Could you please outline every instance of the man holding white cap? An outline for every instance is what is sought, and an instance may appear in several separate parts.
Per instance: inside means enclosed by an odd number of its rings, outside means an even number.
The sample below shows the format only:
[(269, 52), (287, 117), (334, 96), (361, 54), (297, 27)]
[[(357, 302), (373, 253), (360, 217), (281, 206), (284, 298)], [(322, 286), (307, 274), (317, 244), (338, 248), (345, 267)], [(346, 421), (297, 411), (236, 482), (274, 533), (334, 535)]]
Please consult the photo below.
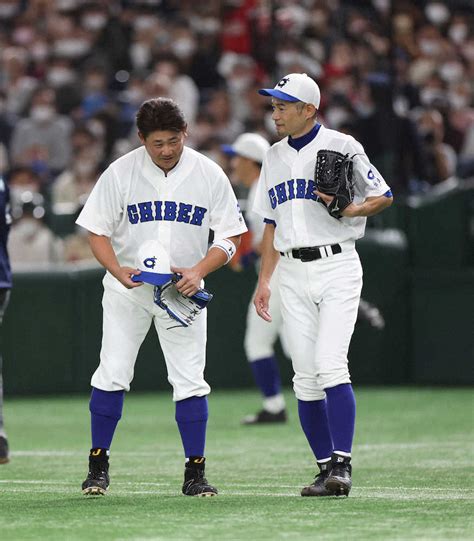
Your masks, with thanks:
[[(317, 83), (305, 74), (293, 73), (282, 78), (273, 89), (261, 89), (259, 93), (272, 98), (273, 114), (276, 130), (282, 140), (272, 146), (265, 156), (255, 198), (254, 211), (264, 218), (266, 223), (262, 244), (262, 261), (254, 303), (259, 316), (266, 321), (272, 321), (270, 299), (272, 294), (270, 280), (278, 263), (283, 323), (295, 374), (293, 380), (301, 425), (316, 459), (319, 471), (312, 484), (302, 489), (302, 496), (348, 495), (351, 488), (351, 455), (355, 421), (355, 400), (348, 368), (347, 354), (357, 315), (362, 284), (362, 269), (354, 242), (363, 236), (367, 217), (378, 213), (392, 204), (392, 194), (384, 179), (370, 162), (361, 145), (353, 137), (324, 127), (316, 121), (321, 97)], [(328, 212), (334, 197), (318, 191), (315, 168), (318, 151), (328, 149), (351, 157), (354, 199), (337, 217)]]
[[(204, 378), (207, 332), (207, 311), (196, 308), (189, 319), (170, 308), (163, 298), (165, 284), (174, 272), (180, 276), (176, 283), (167, 284), (184, 297), (191, 299), (202, 292), (203, 278), (230, 261), (240, 243), (240, 236), (247, 230), (229, 180), (220, 167), (203, 155), (185, 146), (187, 126), (183, 113), (176, 103), (166, 98), (153, 98), (143, 103), (137, 112), (136, 123), (142, 146), (115, 160), (99, 178), (76, 222), (89, 231), (89, 241), (95, 257), (107, 270), (104, 280), (102, 345), (99, 366), (91, 378), (92, 391), (90, 403), (92, 446), (89, 457), (89, 472), (81, 487), (85, 495), (105, 495), (109, 485), (109, 454), (115, 431), (122, 414), (125, 392), (130, 390), (138, 350), (153, 323), (165, 358), (169, 382), (173, 388), (175, 416), (182, 442), (185, 460), (183, 494), (190, 496), (214, 496), (218, 492), (205, 478), (205, 448), (208, 413), (207, 396), (211, 389)], [(207, 245), (211, 229), (214, 235), (213, 244)]]
[[(270, 302), (271, 310), (274, 315), (271, 323), (264, 322), (256, 313), (251, 300), (247, 313), (246, 330), (244, 342), (244, 349), (256, 383), (261, 392), (263, 400), (263, 408), (257, 413), (244, 417), (242, 424), (249, 425), (286, 422), (287, 418), (284, 396), (281, 391), (281, 383), (279, 370), (274, 348), (275, 342), (279, 336), (284, 348), (284, 339), (282, 335), (282, 324), (277, 272), (272, 275), (271, 285), (273, 294)], [(266, 152), (270, 147), (269, 143), (261, 135), (254, 133), (244, 133), (237, 138), (233, 145), (223, 145), (222, 150), (227, 154), (232, 156), (231, 165), (233, 175), (244, 186), (249, 189), (245, 215), (247, 225), (251, 234), (252, 257), (246, 259), (258, 262), (261, 251), (261, 244), (265, 225), (262, 218), (252, 210), (262, 163)]]

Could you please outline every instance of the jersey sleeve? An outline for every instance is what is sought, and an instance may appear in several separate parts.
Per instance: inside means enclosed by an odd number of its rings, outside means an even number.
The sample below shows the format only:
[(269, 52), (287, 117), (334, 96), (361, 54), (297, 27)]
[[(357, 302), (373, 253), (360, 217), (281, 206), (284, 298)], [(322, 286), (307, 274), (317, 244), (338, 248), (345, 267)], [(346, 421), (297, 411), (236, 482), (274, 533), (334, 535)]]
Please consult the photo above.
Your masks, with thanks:
[(213, 184), (212, 197), (212, 205), (210, 211), (210, 227), (214, 232), (214, 239), (223, 239), (242, 234), (247, 231), (247, 228), (239, 205), (229, 180), (221, 169), (217, 174), (217, 181)]
[(123, 206), (121, 201), (120, 192), (115, 176), (110, 166), (99, 178), (88, 198), (85, 205), (76, 221), (76, 223), (91, 232), (100, 235), (111, 237), (121, 217), (123, 210)]
[(259, 215), (264, 219), (274, 222), (275, 220), (275, 213), (272, 207), (267, 187), (267, 174), (266, 159), (265, 159), (261, 170), (258, 182), (253, 205), (253, 211)]
[(385, 195), (390, 189), (390, 188), (378, 170), (370, 161), (362, 145), (352, 138), (345, 150), (346, 154), (348, 151), (351, 157), (354, 155), (353, 168), (353, 179), (357, 190), (363, 198)]

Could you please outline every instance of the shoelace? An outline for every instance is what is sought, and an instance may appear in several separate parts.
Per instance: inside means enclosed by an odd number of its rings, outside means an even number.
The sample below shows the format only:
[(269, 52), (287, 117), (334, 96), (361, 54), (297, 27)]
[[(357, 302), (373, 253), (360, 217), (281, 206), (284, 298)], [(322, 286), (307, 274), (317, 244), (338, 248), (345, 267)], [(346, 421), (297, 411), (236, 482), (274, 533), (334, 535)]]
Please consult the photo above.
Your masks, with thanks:
[(314, 479), (314, 483), (316, 483), (320, 478), (323, 479), (329, 476), (329, 471), (321, 471), (316, 475)]
[(198, 484), (210, 486), (207, 480), (204, 476), (203, 472), (201, 472), (197, 471), (193, 476), (193, 478), (189, 479), (184, 483), (186, 487), (189, 487), (195, 484)]
[(347, 473), (351, 474), (351, 466), (348, 464), (335, 464), (332, 469), (331, 474), (337, 476), (343, 476)]

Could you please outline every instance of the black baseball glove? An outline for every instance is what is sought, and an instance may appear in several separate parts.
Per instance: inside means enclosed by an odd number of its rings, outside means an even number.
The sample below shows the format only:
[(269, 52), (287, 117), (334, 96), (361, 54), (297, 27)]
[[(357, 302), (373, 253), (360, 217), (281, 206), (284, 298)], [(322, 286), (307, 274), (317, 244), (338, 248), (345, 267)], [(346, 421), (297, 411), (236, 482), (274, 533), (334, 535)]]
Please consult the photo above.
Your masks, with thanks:
[(337, 219), (342, 218), (341, 213), (348, 205), (352, 203), (354, 196), (354, 190), (352, 178), (353, 174), (353, 158), (336, 151), (328, 150), (318, 150), (315, 169), (315, 181), (318, 191), (325, 194), (334, 196), (333, 201), (327, 206), (321, 198), (318, 199), (325, 207), (330, 215)]

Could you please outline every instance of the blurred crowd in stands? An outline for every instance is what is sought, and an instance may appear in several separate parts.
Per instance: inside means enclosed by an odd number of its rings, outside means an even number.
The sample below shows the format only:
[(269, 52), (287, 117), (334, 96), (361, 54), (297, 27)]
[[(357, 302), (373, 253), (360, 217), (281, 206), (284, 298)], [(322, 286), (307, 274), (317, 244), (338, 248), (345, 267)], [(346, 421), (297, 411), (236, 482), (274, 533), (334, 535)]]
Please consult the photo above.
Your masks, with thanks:
[[(92, 2), (81, 0), (2, 0), (0, 7), (0, 173), (10, 185), (14, 223), (10, 237), (10, 250), (13, 267), (20, 262), (75, 261), (91, 257), (84, 234), (74, 229), (74, 219), (98, 177), (111, 161), (139, 145), (134, 124), (136, 108), (146, 99), (163, 95), (175, 99), (185, 112), (190, 129), (187, 143), (229, 169), (220, 145), (232, 142), (243, 131), (261, 132), (271, 143), (276, 140), (268, 100), (259, 96), (256, 89), (273, 84), (281, 76), (291, 72), (306, 72), (320, 84), (322, 97), (319, 119), (326, 126), (355, 135), (393, 189), (396, 198), (424, 192), (454, 176), (465, 179), (474, 175), (474, 13), (472, 0), (364, 0), (135, 0), (105, 0)], [(37, 249), (23, 250), (25, 241)]]

